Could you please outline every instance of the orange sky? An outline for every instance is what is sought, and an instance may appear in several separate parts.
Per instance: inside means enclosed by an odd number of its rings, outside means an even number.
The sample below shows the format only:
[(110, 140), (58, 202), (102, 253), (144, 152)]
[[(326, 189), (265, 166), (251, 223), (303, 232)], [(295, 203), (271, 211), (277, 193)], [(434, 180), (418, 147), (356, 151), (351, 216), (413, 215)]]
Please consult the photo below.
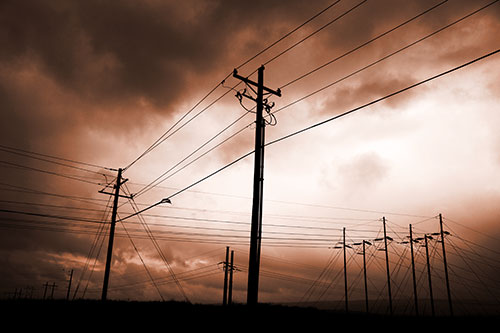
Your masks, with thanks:
[[(46, 3), (3, 1), (0, 7), (0, 99), (2, 114), (0, 137), (2, 167), (0, 209), (101, 220), (108, 197), (97, 192), (116, 174), (112, 171), (87, 165), (62, 162), (94, 171), (89, 172), (13, 153), (10, 147), (112, 168), (126, 167), (234, 69), (332, 3), (330, 1), (278, 1), (127, 1), (116, 3), (57, 1)], [(499, 237), (497, 203), (500, 198), (499, 73), (500, 58), (495, 55), (446, 76), (266, 148), (265, 161), (263, 251), (260, 300), (289, 302), (301, 300), (335, 251), (344, 226), (352, 242), (380, 237), (382, 216), (386, 216), (394, 239), (404, 239), (411, 222), (420, 234), (439, 231), (436, 215), (442, 213), (448, 226), (457, 234), (457, 249), (462, 245), (459, 236), (498, 250), (491, 237)], [(498, 2), (426, 39), (350, 77), (344, 77), (487, 5), (490, 1), (446, 1), (424, 15), (292, 84), (287, 83), (436, 5), (441, 1), (365, 1), (343, 0), (237, 70), (245, 77), (265, 63), (265, 84), (272, 89), (282, 88), (282, 97), (269, 97), (275, 105), (277, 124), (266, 128), (267, 142), (339, 114), (498, 49), (500, 8)], [(153, 230), (168, 260), (192, 302), (220, 302), (223, 273), (220, 266), (226, 246), (231, 246), (242, 271), (235, 274), (235, 301), (245, 301), (252, 186), (253, 160), (251, 156), (171, 199), (174, 204), (152, 209), (144, 217)], [(62, 297), (68, 270), (73, 269), (83, 289), (89, 277), (82, 274), (92, 243), (98, 240), (92, 263), (103, 239), (95, 236), (98, 225), (3, 212), (1, 290), (6, 293), (33, 285), (40, 295), (42, 283), (56, 281)], [(138, 192), (246, 112), (232, 92), (217, 100), (239, 81), (230, 77), (183, 119), (182, 124), (217, 99), (210, 107), (125, 171), (129, 193)], [(253, 149), (254, 115), (250, 113), (189, 159), (184, 164), (241, 129), (240, 134), (135, 199), (141, 209), (193, 183)], [(159, 293), (150, 283), (140, 258), (119, 223), (110, 286), (110, 299), (160, 299)], [(124, 224), (165, 299), (182, 299), (157, 251), (145, 236), (137, 217)], [(100, 297), (106, 245), (104, 241), (85, 297)], [(384, 289), (380, 252), (373, 262), (374, 293)], [(343, 289), (338, 286), (310, 296), (311, 300), (341, 299)], [(353, 251), (349, 269), (354, 279), (359, 273), (361, 259)], [(351, 11), (298, 45), (293, 45), (355, 6)], [(404, 246), (394, 244), (394, 263), (400, 254), (408, 265)], [(293, 105), (287, 105), (339, 79), (336, 84)], [(120, 217), (133, 213), (130, 205), (121, 198)], [(361, 284), (353, 285), (352, 298), (362, 299)], [(291, 50), (272, 60), (276, 55), (292, 46)], [(453, 263), (463, 269), (456, 254)], [(252, 102), (244, 99), (243, 104), (250, 109)], [(341, 270), (341, 260), (331, 266)], [(444, 288), (435, 287), (443, 298)]]

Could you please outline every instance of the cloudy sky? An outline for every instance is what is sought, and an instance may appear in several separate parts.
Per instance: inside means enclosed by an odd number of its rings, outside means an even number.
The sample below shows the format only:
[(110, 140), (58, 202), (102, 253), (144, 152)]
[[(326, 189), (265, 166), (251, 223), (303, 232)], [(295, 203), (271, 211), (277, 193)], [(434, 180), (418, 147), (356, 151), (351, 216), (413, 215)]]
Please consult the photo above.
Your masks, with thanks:
[[(109, 297), (117, 299), (183, 299), (179, 284), (192, 302), (218, 302), (222, 294), (222, 266), (226, 245), (236, 251), (235, 300), (245, 302), (253, 167), (252, 155), (185, 191), (187, 187), (254, 149), (254, 101), (234, 97), (246, 87), (230, 75), (234, 69), (256, 81), (255, 70), (264, 63), (266, 87), (282, 90), (282, 97), (268, 96), (277, 123), (266, 127), (267, 143), (468, 62), (499, 49), (500, 7), (497, 1), (397, 1), (393, 0), (289, 1), (146, 1), (2, 1), (0, 7), (0, 98), (2, 117), (0, 132), (1, 288), (4, 297), (21, 288), (33, 287), (35, 297), (42, 297), (44, 282), (57, 283), (56, 297), (64, 297), (70, 270), (74, 269), (73, 292), (78, 284), (77, 297), (100, 298), (107, 240), (110, 196), (97, 192), (115, 181), (117, 168), (126, 168), (124, 194), (135, 194), (135, 207), (122, 197), (118, 214), (122, 218), (174, 194), (171, 205), (161, 205), (118, 224)], [(408, 285), (408, 247), (395, 241), (404, 240), (412, 223), (418, 236), (439, 231), (439, 212), (450, 232), (450, 262), (456, 266), (454, 280), (469, 274), (459, 252), (472, 244), (482, 247), (481, 258), (494, 257), (497, 249), (500, 190), (499, 79), (500, 58), (497, 54), (390, 98), (267, 147), (265, 157), (263, 249), (260, 299), (264, 301), (332, 300), (344, 297), (334, 275), (342, 268), (337, 245), (345, 226), (349, 244), (380, 237), (384, 215), (393, 239), (394, 284)], [(372, 250), (373, 295), (384, 295), (383, 253)], [(353, 298), (361, 298), (359, 279), (361, 256), (349, 251)], [(442, 286), (441, 246), (434, 242), (436, 278)], [(144, 232), (143, 222), (148, 224), (156, 243)], [(457, 286), (453, 292), (460, 297), (462, 288)], [(172, 271), (180, 284), (172, 282)]]

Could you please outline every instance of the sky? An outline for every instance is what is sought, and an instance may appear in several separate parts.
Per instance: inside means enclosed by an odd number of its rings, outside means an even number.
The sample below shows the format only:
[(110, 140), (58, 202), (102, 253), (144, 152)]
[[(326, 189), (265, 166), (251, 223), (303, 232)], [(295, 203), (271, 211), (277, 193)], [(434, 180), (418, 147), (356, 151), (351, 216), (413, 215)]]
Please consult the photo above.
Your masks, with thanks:
[[(164, 300), (172, 299), (216, 304), (222, 297), (223, 265), (226, 245), (235, 251), (234, 300), (245, 303), (252, 196), (253, 154), (196, 183), (254, 149), (254, 101), (235, 97), (246, 87), (231, 75), (233, 70), (256, 81), (256, 69), (263, 64), (265, 86), (281, 90), (282, 96), (267, 96), (276, 121), (266, 127), (266, 143), (338, 115), (497, 50), (500, 12), (499, 2), (450, 0), (400, 1), (391, 0), (292, 1), (127, 1), (3, 1), (0, 5), (0, 99), (2, 118), (0, 126), (1, 291), (6, 298), (21, 290), (42, 298), (45, 283), (56, 283), (55, 297), (65, 297), (70, 272), (74, 271), (71, 294), (77, 297), (100, 298), (110, 217), (110, 196), (98, 191), (111, 192), (118, 168), (125, 168), (123, 195), (134, 194), (135, 207), (125, 198), (119, 198), (118, 219), (170, 197), (173, 204), (162, 204), (118, 223), (108, 295), (113, 299)], [(438, 214), (442, 214), (448, 235), (454, 298), (491, 296), (492, 276), (498, 273), (500, 174), (499, 55), (495, 54), (424, 84), (265, 147), (263, 242), (259, 299), (266, 302), (329, 301), (343, 299), (342, 250), (336, 249), (345, 227), (349, 249), (350, 299), (362, 299), (361, 257), (353, 244), (381, 237), (383, 216), (392, 235), (390, 261), (399, 298), (409, 298), (409, 246), (403, 244), (411, 223), (417, 235), (439, 232)], [(385, 258), (375, 242), (370, 257), (372, 298), (385, 298)], [(441, 245), (434, 238), (431, 251), (438, 298), (445, 298)], [(419, 248), (419, 276), (424, 273), (424, 250)], [(152, 230), (153, 240), (144, 230), (144, 222)], [(427, 293), (423, 277), (418, 288)], [(477, 284), (490, 286), (475, 291)], [(472, 282), (462, 286), (465, 276)]]

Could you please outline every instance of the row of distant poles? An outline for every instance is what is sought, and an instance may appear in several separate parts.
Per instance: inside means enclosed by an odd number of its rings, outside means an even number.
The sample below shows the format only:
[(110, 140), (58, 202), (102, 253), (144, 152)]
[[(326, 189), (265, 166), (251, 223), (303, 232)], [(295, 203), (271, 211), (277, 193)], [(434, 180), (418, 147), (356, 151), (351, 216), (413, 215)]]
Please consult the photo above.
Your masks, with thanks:
[[(414, 250), (414, 243), (418, 243), (423, 239), (426, 255), (426, 264), (429, 288), (429, 292), (431, 307), (431, 315), (435, 316), (435, 311), (432, 287), (431, 269), (429, 257), (428, 240), (433, 239), (433, 236), (440, 236), (439, 242), (442, 246), (442, 253), (449, 311), (450, 315), (453, 316), (453, 309), (448, 272), (448, 268), (446, 256), (446, 249), (444, 240), (444, 236), (450, 234), (443, 230), (442, 214), (439, 214), (440, 231), (438, 233), (426, 234), (420, 238), (414, 238), (411, 223), (409, 226), (409, 232), (408, 241), (401, 242), (404, 244), (410, 244), (410, 249), (412, 273), (413, 291), (415, 310), (416, 315), (419, 316), (419, 310), (417, 290), (417, 285), (415, 269)], [(387, 235), (386, 228), (386, 220), (383, 216), (383, 238), (374, 239), (380, 241), (384, 241), (384, 248), (380, 250), (385, 252), (385, 256), (387, 280), (387, 286), (389, 305), (389, 313), (393, 316), (393, 311), (391, 283), (388, 245), (387, 241), (393, 239)], [(346, 228), (343, 228), (343, 240), (335, 248), (343, 248), (344, 280), (344, 291), (345, 311), (349, 313), (348, 287), (347, 268), (347, 261), (346, 248), (352, 247), (346, 243)], [(367, 284), (366, 255), (366, 245), (372, 245), (369, 241), (364, 240), (361, 242), (351, 244), (353, 245), (362, 245), (363, 267), (365, 302), (365, 309), (368, 314), (369, 311), (368, 286)]]

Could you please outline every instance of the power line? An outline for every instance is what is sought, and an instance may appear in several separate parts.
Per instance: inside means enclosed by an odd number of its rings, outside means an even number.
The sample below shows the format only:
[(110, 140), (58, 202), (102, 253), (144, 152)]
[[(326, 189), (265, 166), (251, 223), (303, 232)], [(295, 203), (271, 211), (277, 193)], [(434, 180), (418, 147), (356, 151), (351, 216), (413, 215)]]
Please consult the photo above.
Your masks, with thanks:
[(300, 40), (294, 44), (278, 54), (270, 59), (263, 64), (266, 65), (278, 58), (289, 51), (302, 43), (306, 40), (318, 33), (335, 22), (339, 20), (362, 5), (367, 2), (367, 0), (363, 0), (340, 15), (331, 20), (321, 27)]
[(377, 99), (338, 115), (327, 119), (302, 129), (282, 137), (269, 142), (265, 145), (271, 145), (284, 140), (305, 132), (312, 129), (355, 112), (375, 104), (402, 93), (419, 86), (441, 77), (461, 69), (477, 62), (483, 60), (500, 52), (500, 48), (475, 59), (463, 64), (446, 71), (423, 80), (401, 89)]
[(167, 177), (161, 180), (160, 179), (166, 175), (207, 145), (235, 124), (246, 116), (248, 113), (247, 111), (235, 120), (204, 143), (180, 161), (163, 173), (140, 190), (134, 194), (134, 198), (139, 196), (145, 193), (163, 182), (177, 173), (181, 171), (201, 158), (231, 139), (237, 135), (250, 126), (248, 125), (241, 129), (236, 132), (221, 142), (182, 167)]
[[(312, 125), (269, 142), (264, 145), (267, 146), (280, 142), (312, 129), (320, 126), (370, 106), (407, 91), (441, 77), (483, 60), (500, 52), (500, 48), (495, 51), (491, 52), (448, 70), (423, 80), (384, 96), (367, 103), (345, 112)], [(143, 212), (157, 206), (162, 203), (167, 199), (171, 199), (176, 196), (186, 191), (204, 181), (221, 172), (254, 153), (254, 151), (250, 151), (206, 176), (169, 196), (169, 197), (147, 207), (140, 212)], [(122, 219), (124, 220), (136, 215), (132, 214)]]
[(331, 87), (336, 84), (361, 72), (391, 57), (421, 42), (443, 31), (460, 22), (485, 9), (500, 0), (496, 0), (464, 16), (425, 36), (416, 40), (413, 42), (395, 51), (390, 53), (383, 57), (353, 72), (339, 79), (296, 100), (282, 107), (277, 109), (271, 113), (275, 114), (310, 97)]
[(0, 160), (0, 164), (3, 164), (15, 167), (32, 171), (35, 171), (43, 173), (61, 177), (86, 183), (94, 185), (100, 185), (100, 183), (98, 183), (90, 181), (77, 177), (63, 174), (55, 172), (37, 168), (31, 167), (24, 165), (22, 165), (15, 163)]
[(268, 46), (263, 49), (253, 56), (251, 57), (240, 65), (235, 68), (239, 69), (251, 61), (271, 48), (300, 29), (313, 20), (340, 2), (340, 0), (337, 0), (332, 2), (332, 3), (322, 10), (315, 14), (310, 18), (305, 21), (295, 28), (290, 31)]
[[(0, 150), (6, 152), (18, 155), (35, 159), (64, 166), (89, 172), (96, 173), (95, 171), (62, 163), (37, 157), (36, 156), (39, 156), (45, 157), (58, 160), (87, 166), (96, 168), (109, 170), (112, 171), (116, 171), (115, 169), (95, 164), (84, 162), (74, 160), (36, 152), (7, 146), (3, 145), (0, 145)], [(37, 155), (35, 156), (30, 156), (32, 155)]]
[(315, 68), (293, 80), (286, 83), (281, 86), (280, 89), (287, 87), (325, 67), (347, 56), (377, 40), (400, 28), (409, 23), (424, 15), (447, 2), (449, 0), (445, 0), (433, 6), (411, 18), (388, 30), (367, 41), (356, 47), (333, 59), (327, 62), (320, 66)]
[[(199, 115), (205, 111), (218, 101), (228, 94), (229, 90), (227, 91), (219, 97), (180, 127), (173, 133), (169, 135), (170, 132), (205, 100), (220, 86), (234, 73), (231, 72), (205, 95), (190, 109), (180, 118), (152, 144), (142, 153), (124, 168), (125, 171), (142, 158), (157, 147), (172, 135), (190, 122)], [(341, 0), (337, 0), (301, 24), (284, 35), (256, 54), (245, 61), (236, 68), (240, 68), (270, 49), (316, 18), (339, 2)], [(241, 83), (239, 81), (233, 88), (233, 89)]]

